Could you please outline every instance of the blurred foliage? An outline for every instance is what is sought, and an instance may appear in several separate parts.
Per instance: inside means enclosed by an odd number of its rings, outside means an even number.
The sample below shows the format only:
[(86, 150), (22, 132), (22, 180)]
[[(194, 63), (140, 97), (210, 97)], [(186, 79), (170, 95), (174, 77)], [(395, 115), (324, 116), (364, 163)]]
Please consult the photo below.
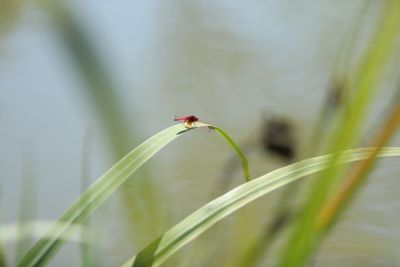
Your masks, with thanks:
[[(137, 137), (133, 129), (138, 126), (129, 120), (118, 94), (117, 93), (117, 87), (114, 82), (101, 55), (97, 52), (97, 48), (77, 13), (66, 2), (58, 0), (43, 1), (42, 5), (49, 15), (66, 51), (67, 56), (71, 58), (78, 73), (86, 85), (84, 91), (79, 91), (78, 95), (84, 95), (88, 101), (95, 109), (111, 148), (112, 154), (115, 160), (122, 158), (132, 147), (133, 144), (137, 142)], [(158, 232), (166, 220), (166, 219), (156, 204), (162, 193), (156, 189), (149, 169), (145, 166), (136, 176), (142, 178), (133, 185), (128, 181), (126, 185), (121, 188), (121, 195), (124, 212), (128, 230), (132, 232), (132, 238), (137, 241), (139, 236), (151, 236)], [(146, 217), (141, 215), (151, 209), (151, 214), (156, 218), (154, 224), (150, 225), (143, 221)]]
[(11, 30), (16, 23), (19, 17), (23, 3), (23, 0), (1, 0), (0, 5), (0, 35), (6, 33)]
[[(389, 59), (393, 55), (396, 41), (399, 34), (400, 16), (400, 1), (396, 0), (390, 0), (386, 5), (385, 11), (381, 14), (381, 19), (380, 24), (370, 42), (358, 66), (350, 77), (348, 88), (351, 94), (351, 104), (343, 113), (335, 135), (332, 140), (329, 148), (330, 152), (336, 153), (336, 157), (333, 157), (329, 168), (322, 172), (313, 185), (298, 219), (293, 233), (289, 239), (282, 255), (280, 266), (302, 266), (307, 265), (310, 260), (322, 238), (321, 231), (316, 225), (318, 215), (324, 204), (337, 186), (338, 182), (343, 180), (343, 167), (337, 165), (339, 153), (338, 152), (351, 147), (358, 143), (362, 130), (362, 126), (366, 119), (368, 113), (383, 79), (383, 74), (388, 64)], [(367, 170), (371, 167), (375, 157), (372, 157), (372, 161), (368, 161)], [(360, 175), (367, 175), (361, 171)]]

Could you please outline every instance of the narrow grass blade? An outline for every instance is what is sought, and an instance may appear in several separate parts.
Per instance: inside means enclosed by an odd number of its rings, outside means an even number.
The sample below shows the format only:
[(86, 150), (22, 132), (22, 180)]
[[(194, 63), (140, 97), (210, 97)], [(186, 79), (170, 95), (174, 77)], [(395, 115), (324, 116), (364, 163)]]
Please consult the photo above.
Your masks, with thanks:
[(42, 6), (49, 15), (52, 20), (52, 24), (58, 32), (60, 38), (65, 49), (66, 55), (71, 59), (74, 64), (74, 70), (78, 71), (85, 85), (85, 90), (79, 90), (79, 94), (86, 96), (88, 101), (90, 101), (99, 117), (101, 123), (108, 139), (111, 145), (112, 152), (117, 159), (121, 157), (127, 153), (130, 145), (134, 140), (130, 131), (129, 123), (120, 100), (115, 92), (116, 86), (101, 57), (96, 51), (96, 45), (85, 30), (85, 26), (69, 6), (67, 2), (59, 1), (41, 1)]
[[(127, 154), (137, 138), (134, 130), (135, 124), (128, 118), (118, 92), (118, 87), (103, 60), (102, 55), (97, 52), (96, 45), (89, 32), (85, 31), (85, 25), (76, 12), (64, 1), (45, 1), (40, 2), (52, 20), (52, 24), (55, 28), (62, 43), (66, 56), (71, 59), (75, 70), (84, 83), (84, 90), (79, 90), (79, 96), (83, 96), (93, 106), (111, 150), (112, 155), (116, 161)], [(144, 178), (143, 184), (135, 183), (135, 188), (129, 182), (120, 190), (120, 194), (125, 222), (132, 240), (136, 240), (137, 234), (152, 235), (166, 223), (161, 211), (156, 204), (164, 193), (155, 186), (150, 168), (141, 168), (137, 175)], [(149, 211), (155, 219), (151, 226), (139, 218), (136, 214), (142, 214)], [(136, 205), (137, 199), (141, 199), (141, 205)]]
[[(47, 236), (51, 236), (51, 238), (46, 237), (39, 240), (29, 252), (24, 257), (18, 266), (22, 267), (37, 266), (42, 266), (47, 263), (50, 259), (64, 243), (69, 234), (74, 230), (75, 226), (87, 219), (92, 211), (99, 206), (138, 169), (142, 165), (161, 149), (183, 133), (198, 127), (211, 127), (208, 124), (198, 123), (196, 127), (188, 128), (183, 124), (178, 124), (164, 130), (150, 138), (136, 148), (128, 154), (117, 163), (102, 176), (77, 199), (72, 205), (60, 218), (57, 222), (63, 223), (61, 228), (59, 225), (50, 230)], [(229, 138), (231, 146), (234, 142), (225, 132), (225, 139)], [(236, 152), (241, 151), (237, 147)]]
[(366, 160), (358, 164), (349, 175), (344, 182), (342, 186), (324, 206), (318, 216), (316, 221), (317, 227), (321, 232), (326, 232), (334, 223), (338, 217), (352, 199), (357, 191), (366, 179), (376, 160), (376, 156), (384, 145), (393, 137), (400, 125), (400, 103), (397, 102), (394, 108), (387, 118), (383, 126), (372, 141), (372, 145), (376, 148), (374, 150)]
[[(3, 244), (1, 243), (0, 245), (0, 266), (4, 266), (5, 267), (7, 266), (6, 259), (4, 251)], [(3, 242), (2, 241), (1, 239), (0, 242)]]
[[(369, 108), (383, 78), (383, 72), (392, 54), (396, 39), (399, 33), (400, 17), (400, 0), (392, 0), (384, 3), (386, 6), (381, 16), (380, 24), (370, 42), (370, 44), (363, 57), (353, 76), (349, 77), (350, 81), (348, 85), (354, 95), (351, 104), (344, 114), (335, 136), (331, 144), (331, 151), (341, 151), (350, 147), (354, 146), (359, 136)], [(329, 166), (315, 182), (302, 210), (292, 233), (283, 249), (281, 259), (279, 266), (285, 267), (298, 266), (304, 266), (310, 259), (320, 241), (319, 232), (315, 226), (315, 222), (322, 207), (342, 177), (340, 174), (344, 169), (336, 165), (339, 156), (334, 156)]]
[[(85, 134), (83, 144), (82, 150), (81, 181), (81, 194), (89, 187), (90, 183), (90, 179), (91, 155), (92, 135), (90, 131), (87, 131)], [(83, 242), (80, 247), (81, 259), (81, 267), (87, 267), (94, 266), (93, 263), (95, 257), (91, 257), (91, 246)], [(82, 228), (80, 232), (82, 240), (90, 240), (92, 236), (89, 233), (86, 228)], [(83, 226), (90, 227), (90, 220), (88, 219), (82, 223)], [(81, 203), (84, 204), (86, 203)]]
[[(266, 194), (276, 189), (305, 176), (309, 175), (327, 168), (332, 157), (332, 154), (318, 157), (307, 159), (276, 170), (242, 185), (210, 202), (196, 211), (166, 232), (160, 237), (124, 264), (123, 267), (143, 267), (158, 266), (180, 248), (198, 236), (216, 223), (245, 205)], [(361, 148), (342, 152), (339, 157), (337, 163), (341, 164), (366, 159), (374, 148)], [(400, 147), (395, 147), (391, 148), (383, 148), (377, 156), (400, 156)]]
[(209, 125), (207, 126), (211, 129), (213, 129), (219, 133), (231, 146), (240, 158), (244, 175), (245, 180), (248, 181), (250, 180), (250, 174), (248, 162), (246, 157), (232, 137), (231, 137), (224, 131), (220, 128), (219, 128), (215, 126)]
[(102, 176), (74, 202), (70, 208), (61, 216), (58, 222), (63, 222), (65, 227), (54, 227), (49, 235), (53, 237), (49, 239), (45, 238), (38, 241), (30, 251), (25, 256), (18, 266), (43, 266), (62, 245), (66, 236), (68, 236), (73, 229), (75, 225), (80, 223), (87, 219), (90, 213), (101, 204), (120, 186), (142, 165), (157, 152), (180, 135), (178, 134), (187, 129), (181, 124), (177, 124), (160, 132), (147, 140), (128, 154), (117, 163)]

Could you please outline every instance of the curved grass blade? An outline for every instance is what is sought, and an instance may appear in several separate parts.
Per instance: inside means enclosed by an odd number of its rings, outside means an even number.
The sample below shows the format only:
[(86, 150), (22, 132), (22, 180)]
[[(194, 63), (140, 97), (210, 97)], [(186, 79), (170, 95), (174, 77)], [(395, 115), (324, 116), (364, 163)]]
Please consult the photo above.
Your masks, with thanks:
[(250, 173), (247, 159), (244, 154), (239, 147), (235, 141), (224, 131), (220, 128), (210, 125), (211, 126), (207, 126), (211, 129), (213, 129), (219, 133), (231, 146), (240, 158), (242, 164), (242, 168), (244, 173), (244, 177), (246, 181), (250, 181)]
[(18, 266), (40, 266), (45, 264), (63, 244), (65, 237), (69, 235), (74, 228), (75, 225), (80, 223), (87, 219), (90, 213), (101, 204), (144, 163), (157, 152), (166, 145), (178, 137), (178, 133), (186, 129), (182, 124), (178, 124), (164, 130), (150, 138), (125, 156), (102, 176), (77, 199), (72, 205), (60, 218), (57, 222), (63, 222), (66, 227), (54, 227), (50, 232), (51, 239), (43, 238), (36, 243), (20, 262)]
[[(188, 128), (183, 124), (178, 124), (164, 130), (150, 138), (133, 150), (124, 157), (104, 174), (77, 199), (72, 205), (60, 218), (57, 222), (62, 223), (57, 226), (53, 227), (47, 235), (36, 243), (20, 262), (18, 267), (42, 266), (46, 264), (57, 251), (64, 244), (66, 239), (76, 227), (76, 225), (81, 223), (88, 218), (91, 212), (99, 206), (119, 187), (141, 166), (155, 154), (165, 146), (171, 142), (181, 134), (198, 127), (212, 127), (223, 133), (223, 137), (232, 145), (243, 161), (248, 162), (231, 137), (217, 127), (202, 123), (197, 123), (192, 128)], [(248, 173), (248, 169), (244, 172)]]
[[(262, 196), (274, 190), (300, 178), (322, 170), (328, 167), (333, 155), (326, 155), (304, 160), (276, 170), (251, 181), (243, 184), (210, 202), (187, 217), (169, 230), (124, 264), (123, 267), (143, 267), (158, 266), (180, 248), (198, 236), (216, 223), (245, 205)], [(373, 152), (373, 148), (360, 148), (342, 152), (339, 157), (337, 163), (341, 164), (366, 159)], [(400, 156), (400, 147), (383, 148), (377, 156), (381, 157), (392, 156)]]

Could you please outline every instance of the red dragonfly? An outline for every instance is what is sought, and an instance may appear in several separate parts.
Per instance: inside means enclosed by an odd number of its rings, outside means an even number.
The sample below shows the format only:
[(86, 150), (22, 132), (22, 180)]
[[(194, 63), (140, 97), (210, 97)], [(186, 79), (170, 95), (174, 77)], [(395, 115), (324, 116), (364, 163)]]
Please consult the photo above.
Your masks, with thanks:
[(199, 120), (196, 116), (192, 115), (188, 116), (180, 117), (174, 119), (174, 121), (179, 121), (184, 123), (186, 127), (192, 127), (192, 124), (198, 121)]

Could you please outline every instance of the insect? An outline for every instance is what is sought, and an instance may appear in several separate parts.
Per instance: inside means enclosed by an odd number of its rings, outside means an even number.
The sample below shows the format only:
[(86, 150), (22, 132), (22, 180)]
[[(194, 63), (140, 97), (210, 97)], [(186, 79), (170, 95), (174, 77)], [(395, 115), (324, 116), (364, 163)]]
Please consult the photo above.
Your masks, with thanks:
[(185, 127), (190, 128), (192, 128), (195, 123), (199, 120), (196, 116), (192, 115), (188, 116), (180, 117), (174, 119), (174, 121), (179, 121), (184, 123)]

